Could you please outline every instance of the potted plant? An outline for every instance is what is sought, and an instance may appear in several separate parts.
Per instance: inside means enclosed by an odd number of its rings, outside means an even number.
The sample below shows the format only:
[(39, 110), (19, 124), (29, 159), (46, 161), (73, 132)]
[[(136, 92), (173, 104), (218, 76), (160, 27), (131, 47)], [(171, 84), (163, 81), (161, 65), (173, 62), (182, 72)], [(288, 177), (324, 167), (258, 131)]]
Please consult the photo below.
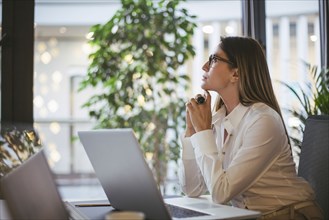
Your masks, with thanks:
[(191, 41), (195, 25), (193, 21), (195, 17), (190, 15), (185, 8), (179, 8), (180, 0), (165, 1), (137, 0), (121, 0), (122, 8), (104, 25), (98, 24), (92, 27), (93, 37), (89, 42), (94, 51), (89, 57), (91, 61), (86, 78), (81, 83), (80, 90), (92, 87), (101, 88), (99, 93), (90, 97), (83, 107), (88, 108), (90, 117), (96, 119), (97, 128), (115, 128), (132, 127), (142, 147), (145, 157), (149, 159), (151, 167), (159, 185), (163, 185), (166, 177), (167, 161), (172, 160), (176, 161), (179, 157), (179, 135), (184, 127), (185, 93), (189, 88), (189, 78), (187, 74), (178, 69), (195, 53)]
[(288, 109), (288, 112), (299, 121), (299, 124), (292, 127), (295, 134), (290, 136), (294, 144), (300, 148), (302, 143), (302, 138), (305, 126), (306, 119), (311, 115), (329, 115), (329, 71), (326, 67), (319, 70), (317, 66), (313, 66), (305, 62), (305, 64), (309, 71), (309, 75), (311, 80), (303, 86), (298, 84), (297, 86), (290, 85), (284, 82), (281, 82), (284, 86), (288, 88), (298, 100), (299, 106), (295, 108)]

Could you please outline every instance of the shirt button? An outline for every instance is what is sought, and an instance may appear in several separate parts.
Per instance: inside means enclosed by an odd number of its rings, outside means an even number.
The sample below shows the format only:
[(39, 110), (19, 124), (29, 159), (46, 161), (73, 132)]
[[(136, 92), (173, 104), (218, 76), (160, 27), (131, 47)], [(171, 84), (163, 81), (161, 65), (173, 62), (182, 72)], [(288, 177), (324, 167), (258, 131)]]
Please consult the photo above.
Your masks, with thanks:
[(222, 152), (223, 155), (225, 155), (225, 152)]

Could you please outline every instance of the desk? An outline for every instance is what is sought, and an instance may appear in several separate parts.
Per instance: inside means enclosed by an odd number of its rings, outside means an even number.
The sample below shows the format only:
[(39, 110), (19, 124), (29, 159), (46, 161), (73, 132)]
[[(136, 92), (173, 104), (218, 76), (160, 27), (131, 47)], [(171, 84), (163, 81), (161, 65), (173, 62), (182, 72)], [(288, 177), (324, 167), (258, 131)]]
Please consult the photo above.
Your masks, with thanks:
[(69, 210), (75, 209), (76, 210), (83, 215), (87, 217), (87, 219), (105, 219), (105, 216), (110, 212), (114, 210), (115, 209), (111, 206), (91, 206), (79, 207), (79, 205), (88, 204), (109, 204), (108, 200), (90, 200), (92, 201), (88, 201), (78, 202), (79, 201), (71, 202), (66, 202), (67, 206), (68, 205), (72, 207), (69, 207)]
[[(211, 209), (217, 209), (219, 214), (216, 215), (216, 219), (255, 219), (261, 215), (259, 212), (228, 206), (225, 205), (213, 204), (210, 203), (205, 205), (204, 201), (211, 201), (211, 198), (208, 196), (202, 196), (198, 198), (177, 197), (169, 198), (165, 198), (165, 202), (169, 204), (176, 205), (180, 206), (184, 208), (189, 208), (186, 204), (192, 204), (199, 205), (199, 208), (195, 207), (196, 211), (205, 212), (209, 211)], [(93, 201), (75, 202), (70, 202), (69, 204), (80, 213), (86, 216), (86, 219), (105, 219), (105, 216), (110, 212), (114, 210), (114, 208), (110, 206), (102, 206), (96, 207), (98, 206), (80, 207), (76, 205), (85, 204), (108, 204), (108, 200), (91, 200)], [(209, 216), (204, 216), (199, 218), (208, 219), (215, 217), (211, 216), (207, 215)]]

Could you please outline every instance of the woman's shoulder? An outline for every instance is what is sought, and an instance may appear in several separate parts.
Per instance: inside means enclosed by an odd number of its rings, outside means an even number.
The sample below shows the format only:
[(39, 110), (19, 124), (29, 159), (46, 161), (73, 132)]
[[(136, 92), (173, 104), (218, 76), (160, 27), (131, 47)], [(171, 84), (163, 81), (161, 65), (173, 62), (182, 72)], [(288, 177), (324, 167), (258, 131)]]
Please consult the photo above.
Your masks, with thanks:
[(259, 126), (263, 126), (267, 128), (267, 130), (271, 130), (279, 132), (280, 131), (284, 130), (283, 127), (284, 127), (282, 119), (278, 112), (277, 113), (274, 109), (267, 105), (263, 103), (256, 103), (252, 105), (251, 104), (246, 121), (248, 121), (248, 126), (255, 126), (255, 125)]
[(256, 103), (255, 103), (250, 106), (251, 110), (257, 112), (262, 113), (266, 113), (264, 114), (268, 113), (272, 114), (274, 113), (278, 114), (273, 108), (264, 103), (260, 102)]
[(275, 119), (273, 120), (281, 119), (281, 118), (278, 112), (277, 112), (272, 108), (266, 104), (264, 103), (258, 102), (260, 103), (255, 103), (250, 106), (250, 112), (249, 110), (250, 115), (261, 117), (267, 117)]

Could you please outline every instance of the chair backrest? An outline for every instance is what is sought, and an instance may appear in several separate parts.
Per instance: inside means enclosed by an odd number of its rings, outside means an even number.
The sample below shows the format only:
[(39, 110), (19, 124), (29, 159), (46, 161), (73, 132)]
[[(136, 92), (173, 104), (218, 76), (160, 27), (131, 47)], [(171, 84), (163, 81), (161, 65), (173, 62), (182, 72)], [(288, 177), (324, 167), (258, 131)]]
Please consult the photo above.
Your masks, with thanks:
[(309, 116), (306, 121), (302, 144), (301, 149), (300, 160), (298, 170), (298, 175), (306, 179), (312, 186), (315, 191), (316, 196), (316, 200), (323, 210), (325, 219), (329, 219), (328, 216), (328, 173), (328, 167), (329, 129), (329, 115), (318, 115), (316, 116)]

